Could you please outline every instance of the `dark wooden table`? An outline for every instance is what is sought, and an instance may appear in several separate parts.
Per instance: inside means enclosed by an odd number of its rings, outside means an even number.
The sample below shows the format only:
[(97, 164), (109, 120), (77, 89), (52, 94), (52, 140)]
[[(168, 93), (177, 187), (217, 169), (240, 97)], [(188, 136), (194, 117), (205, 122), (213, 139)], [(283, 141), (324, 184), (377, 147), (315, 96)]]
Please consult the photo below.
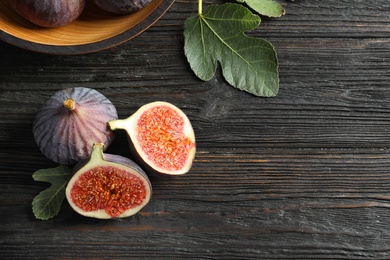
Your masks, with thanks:
[[(277, 19), (263, 19), (262, 26), (249, 34), (267, 39), (275, 46), (280, 62), (280, 92), (276, 98), (259, 98), (233, 88), (226, 83), (219, 72), (208, 82), (200, 81), (190, 69), (183, 52), (183, 25), (186, 18), (197, 13), (197, 1), (177, 0), (161, 20), (138, 37), (117, 47), (97, 53), (73, 56), (56, 56), (29, 52), (0, 41), (0, 253), (1, 259), (22, 259), (155, 258), (250, 259), (259, 258), (300, 259), (333, 258), (356, 259), (390, 259), (390, 0), (314, 0), (278, 1), (286, 8), (286, 15)], [(94, 87), (113, 101), (121, 118), (131, 115), (140, 105), (157, 100), (169, 101), (182, 108), (192, 121), (197, 138), (197, 155), (192, 169), (187, 175), (169, 178), (152, 177), (154, 192), (151, 203), (136, 216), (119, 220), (98, 220), (81, 217), (65, 202), (59, 214), (55, 218), (45, 221), (36, 220), (32, 214), (31, 200), (48, 185), (33, 181), (31, 175), (35, 170), (56, 166), (39, 152), (32, 135), (32, 121), (40, 105), (57, 90), (76, 86)], [(126, 135), (119, 133), (109, 152), (129, 156)]]

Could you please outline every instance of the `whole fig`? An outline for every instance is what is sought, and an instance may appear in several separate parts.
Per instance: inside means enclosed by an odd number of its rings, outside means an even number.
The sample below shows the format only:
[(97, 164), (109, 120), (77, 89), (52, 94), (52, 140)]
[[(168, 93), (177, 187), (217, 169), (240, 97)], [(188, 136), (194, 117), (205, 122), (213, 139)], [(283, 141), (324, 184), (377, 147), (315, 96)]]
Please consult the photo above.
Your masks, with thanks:
[(116, 14), (130, 14), (135, 12), (143, 8), (153, 0), (94, 0), (94, 3), (100, 8), (108, 12)]
[(161, 101), (157, 101), (145, 105), (139, 108), (134, 114), (127, 118), (110, 121), (107, 123), (112, 130), (121, 129), (126, 130), (129, 138), (131, 150), (140, 164), (147, 170), (152, 172), (170, 175), (178, 175), (187, 173), (190, 169), (195, 155), (196, 147), (194, 131), (188, 118), (183, 111), (171, 103)]
[(66, 190), (66, 197), (70, 205), (75, 211), (84, 216), (102, 219), (118, 218), (122, 218), (134, 215), (147, 205), (150, 200), (152, 192), (152, 186), (146, 174), (139, 166), (129, 159), (118, 155), (106, 154), (103, 153), (103, 144), (97, 142), (93, 147), (91, 155), (88, 159), (80, 162), (74, 167), (74, 175), (68, 183)]
[(76, 87), (59, 91), (50, 97), (42, 106), (37, 114), (33, 123), (33, 132), (35, 140), (42, 153), (48, 158), (57, 163), (68, 165), (72, 165), (81, 160), (86, 158), (91, 154), (92, 146), (95, 142), (102, 142), (106, 148), (110, 144), (113, 138), (114, 134), (108, 127), (108, 122), (118, 118), (116, 109), (109, 99), (96, 90), (82, 87)]
[(68, 24), (76, 19), (80, 16), (84, 9), (86, 0), (10, 0), (11, 7), (21, 16), (27, 20), (39, 26), (44, 27), (51, 27), (51, 28), (63, 26)]

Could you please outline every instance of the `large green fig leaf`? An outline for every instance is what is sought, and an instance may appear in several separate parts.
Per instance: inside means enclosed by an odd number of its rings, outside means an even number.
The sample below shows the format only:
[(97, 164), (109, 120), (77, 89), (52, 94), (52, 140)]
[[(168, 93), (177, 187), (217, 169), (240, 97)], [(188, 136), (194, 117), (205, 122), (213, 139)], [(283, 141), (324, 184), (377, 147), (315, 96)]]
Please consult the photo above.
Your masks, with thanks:
[(245, 3), (252, 9), (256, 12), (262, 15), (270, 17), (279, 17), (285, 14), (285, 10), (284, 9), (280, 4), (273, 0), (236, 0), (236, 1), (241, 3)]
[(35, 181), (49, 182), (51, 185), (50, 187), (40, 193), (33, 199), (32, 204), (33, 213), (37, 219), (46, 220), (53, 217), (57, 215), (60, 210), (63, 201), (65, 197), (65, 189), (68, 182), (70, 178), (72, 170), (68, 167), (61, 165), (55, 168), (37, 170), (32, 176)]
[(278, 67), (278, 63), (275, 51), (271, 43), (263, 39), (245, 36), (244, 32), (255, 28), (260, 25), (260, 17), (254, 14), (247, 8), (239, 4), (226, 3), (221, 5), (210, 5), (205, 12), (189, 18), (185, 21), (184, 30), (185, 44), (184, 48), (185, 54), (190, 65), (195, 74), (201, 79), (206, 81), (211, 79), (215, 74), (217, 67), (217, 62), (220, 62), (222, 69), (222, 74), (229, 84), (239, 89), (253, 94), (258, 96), (271, 97), (277, 95), (279, 86)]

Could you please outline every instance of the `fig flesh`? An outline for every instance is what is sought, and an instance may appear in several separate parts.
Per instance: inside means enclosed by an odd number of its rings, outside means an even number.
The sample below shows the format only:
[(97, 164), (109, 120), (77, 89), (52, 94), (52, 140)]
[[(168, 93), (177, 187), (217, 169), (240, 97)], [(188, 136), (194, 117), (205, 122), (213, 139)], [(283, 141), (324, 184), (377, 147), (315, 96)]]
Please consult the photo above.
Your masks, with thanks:
[(40, 150), (46, 157), (55, 162), (67, 165), (73, 165), (79, 161), (88, 157), (91, 153), (92, 147), (95, 142), (99, 142), (103, 143), (105, 148), (109, 146), (114, 136), (114, 132), (110, 130), (107, 123), (118, 118), (116, 109), (109, 99), (96, 90), (82, 87), (75, 87), (62, 90), (57, 92), (48, 99), (42, 106), (37, 114), (33, 123), (33, 132), (35, 140)]
[(143, 8), (153, 0), (94, 0), (94, 3), (100, 8), (108, 12), (116, 14), (130, 14), (135, 12)]
[(152, 186), (146, 174), (139, 166), (129, 159), (118, 155), (106, 154), (103, 153), (103, 144), (97, 143), (93, 145), (91, 156), (86, 160), (79, 162), (74, 169), (75, 173), (69, 182), (66, 188), (66, 197), (70, 205), (75, 211), (83, 216), (102, 219), (121, 218), (132, 216), (137, 213), (149, 203), (152, 192)]
[(190, 121), (183, 111), (174, 105), (167, 102), (157, 101), (145, 105), (140, 108), (132, 115), (126, 119), (119, 119), (108, 122), (109, 127), (113, 130), (120, 129), (126, 130), (129, 138), (131, 149), (141, 165), (147, 170), (158, 173), (170, 175), (178, 175), (187, 173), (190, 169), (195, 155), (196, 148), (195, 135)]
[(51, 27), (51, 28), (64, 26), (75, 20), (80, 16), (84, 9), (86, 0), (11, 0), (10, 3), (12, 8), (21, 16), (27, 20), (39, 26), (44, 27)]

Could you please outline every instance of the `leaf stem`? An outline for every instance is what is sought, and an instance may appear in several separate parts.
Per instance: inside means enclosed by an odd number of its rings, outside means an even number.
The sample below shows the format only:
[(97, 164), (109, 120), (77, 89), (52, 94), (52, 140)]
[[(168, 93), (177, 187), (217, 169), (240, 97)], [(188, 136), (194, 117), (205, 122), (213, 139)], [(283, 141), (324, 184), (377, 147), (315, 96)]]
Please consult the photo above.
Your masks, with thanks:
[(202, 13), (202, 0), (198, 0), (198, 15), (201, 15)]

